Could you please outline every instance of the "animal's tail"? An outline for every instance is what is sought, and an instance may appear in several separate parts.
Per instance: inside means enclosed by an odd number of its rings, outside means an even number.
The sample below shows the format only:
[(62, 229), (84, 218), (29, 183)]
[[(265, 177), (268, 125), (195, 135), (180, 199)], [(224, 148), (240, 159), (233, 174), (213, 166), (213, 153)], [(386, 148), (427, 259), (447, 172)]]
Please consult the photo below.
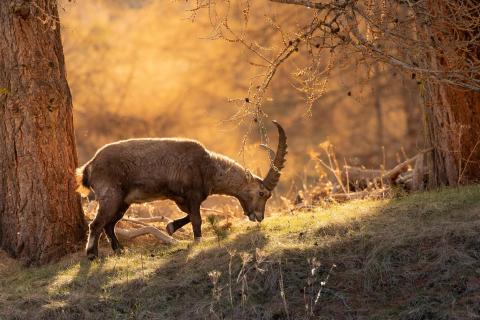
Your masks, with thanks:
[(76, 179), (77, 185), (76, 192), (78, 192), (81, 196), (86, 197), (91, 193), (90, 186), (90, 163), (88, 163), (84, 165), (83, 166), (76, 169)]

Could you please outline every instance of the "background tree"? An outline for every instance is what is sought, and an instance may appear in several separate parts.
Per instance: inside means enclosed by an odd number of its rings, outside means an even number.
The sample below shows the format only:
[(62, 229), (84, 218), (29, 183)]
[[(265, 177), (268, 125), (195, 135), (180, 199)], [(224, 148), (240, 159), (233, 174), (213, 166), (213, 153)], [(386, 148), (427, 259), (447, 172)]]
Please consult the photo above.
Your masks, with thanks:
[(480, 7), (477, 1), (463, 1), (443, 0), (441, 1), (428, 1), (415, 7), (415, 12), (417, 19), (416, 26), (420, 39), (425, 45), (426, 50), (419, 57), (419, 67), (432, 71), (441, 76), (436, 78), (427, 77), (421, 91), (424, 103), (428, 142), (436, 149), (429, 160), (432, 173), (431, 185), (453, 185), (464, 182), (480, 181), (480, 42), (478, 38), (480, 31)]
[[(220, 36), (228, 41), (242, 43), (257, 56), (258, 64), (262, 63), (263, 77), (251, 86), (249, 104), (244, 104), (245, 114), (261, 125), (267, 114), (264, 109), (265, 96), (278, 68), (301, 51), (309, 52), (309, 61), (297, 67), (291, 72), (297, 76), (299, 91), (306, 95), (307, 108), (324, 96), (326, 82), (334, 67), (341, 68), (348, 64), (358, 64), (362, 66), (361, 71), (370, 74), (370, 70), (378, 70), (378, 65), (391, 67), (416, 81), (423, 105), (423, 119), (417, 119), (418, 123), (425, 123), (424, 148), (432, 147), (433, 151), (428, 154), (429, 186), (450, 185), (478, 181), (480, 177), (480, 107), (479, 103), (480, 81), (480, 59), (478, 34), (480, 29), (480, 8), (477, 1), (443, 0), (439, 1), (337, 0), (320, 2), (305, 0), (270, 0), (290, 7), (292, 17), (300, 15), (305, 22), (281, 22), (276, 19), (275, 12), (271, 15), (272, 27), (282, 35), (281, 41), (270, 47), (263, 47), (234, 21), (236, 6), (228, 0), (224, 3), (201, 1), (193, 4), (194, 12), (209, 7), (209, 15), (215, 23), (215, 29)], [(238, 2), (248, 14), (255, 11), (253, 2)], [(304, 8), (300, 13), (298, 7)]]
[[(243, 37), (245, 44), (233, 37), (226, 42), (214, 27), (225, 11), (219, 11), (217, 17), (187, 10), (190, 3), (179, 2), (94, 0), (80, 4), (64, 0), (61, 13), (62, 28), (69, 83), (74, 99), (74, 118), (80, 164), (89, 159), (102, 144), (121, 139), (149, 136), (186, 136), (200, 140), (209, 148), (227, 154), (255, 170), (269, 168), (262, 151), (258, 149), (259, 131), (249, 114), (245, 98), (255, 89), (268, 63), (244, 45), (253, 44), (254, 49), (260, 47), (264, 56), (270, 58), (283, 46), (282, 35), (288, 44), (289, 37), (293, 38), (297, 27), (310, 21), (312, 11), (300, 6), (281, 5), (268, 1), (253, 1), (248, 8), (246, 1), (231, 1), (229, 21), (232, 31)], [(322, 58), (316, 60), (318, 73), (311, 82), (322, 96), (318, 99), (308, 90), (304, 90), (302, 75), (312, 60), (308, 49), (303, 45), (281, 64), (268, 88), (262, 108), (268, 114), (283, 123), (293, 143), (288, 163), (279, 189), (289, 190), (294, 180), (297, 187), (307, 177), (313, 184), (318, 177), (308, 151), (318, 149), (318, 144), (329, 138), (341, 160), (346, 159), (348, 164), (379, 168), (385, 155), (387, 169), (403, 159), (402, 145), (407, 156), (413, 156), (421, 146), (416, 141), (424, 142), (419, 133), (422, 125), (415, 81), (387, 65), (379, 65), (377, 75), (374, 67), (357, 63), (357, 56), (335, 53), (330, 74), (324, 73), (331, 56), (329, 49), (315, 48), (316, 43), (310, 48)], [(374, 98), (374, 92), (381, 93), (384, 152), (379, 144)], [(409, 135), (407, 128), (417, 129), (417, 134)], [(405, 86), (409, 88), (411, 99), (403, 92)], [(389, 89), (376, 90), (381, 84)], [(244, 18), (247, 12), (249, 17), (246, 26)]]
[(48, 262), (76, 249), (85, 235), (85, 225), (79, 197), (75, 190), (74, 171), (77, 165), (72, 114), (72, 99), (66, 79), (64, 59), (59, 27), (58, 14), (56, 1), (45, 0), (23, 1), (0, 1), (0, 121), (0, 170), (2, 178), (0, 185), (0, 245), (12, 256), (21, 259), (27, 264)]

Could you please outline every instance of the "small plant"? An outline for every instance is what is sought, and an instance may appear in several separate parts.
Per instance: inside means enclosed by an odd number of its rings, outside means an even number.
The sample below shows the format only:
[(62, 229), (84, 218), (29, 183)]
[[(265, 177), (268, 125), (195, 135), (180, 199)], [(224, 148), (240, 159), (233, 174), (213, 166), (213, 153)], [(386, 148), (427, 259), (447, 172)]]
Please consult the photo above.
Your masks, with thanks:
[(219, 286), (219, 279), (222, 273), (216, 270), (215, 270), (210, 272), (209, 271), (208, 275), (210, 279), (213, 286), (212, 291), (212, 301), (210, 305), (210, 313), (216, 317), (217, 318), (219, 318), (215, 311), (215, 304), (218, 303), (221, 297), (221, 289)]
[[(309, 316), (313, 318), (315, 310), (318, 308), (317, 305), (321, 297), (323, 291), (328, 281), (333, 270), (337, 266), (333, 263), (327, 274), (323, 280), (320, 280), (320, 286), (318, 287), (319, 274), (318, 270), (321, 265), (314, 257), (310, 261), (310, 265), (312, 266), (309, 278), (309, 285), (311, 294), (316, 292), (315, 296), (311, 296), (309, 300), (306, 300), (311, 304), (306, 306), (306, 310), (309, 311)], [(317, 283), (317, 289), (314, 288)]]
[(219, 242), (223, 239), (224, 239), (228, 236), (229, 230), (231, 226), (231, 223), (227, 221), (227, 222), (221, 225), (219, 222), (219, 218), (215, 215), (211, 215), (207, 216), (207, 221), (208, 223), (211, 227), (216, 237), (218, 242)]
[[(209, 310), (212, 316), (218, 319), (235, 319), (268, 318), (273, 316), (267, 312), (257, 310), (258, 306), (255, 297), (259, 295), (267, 295), (279, 297), (281, 301), (282, 310), (273, 310), (274, 314), (281, 315), (286, 319), (316, 319), (320, 311), (320, 301), (330, 277), (336, 265), (332, 265), (327, 269), (315, 258), (308, 259), (308, 273), (305, 286), (302, 288), (305, 314), (291, 313), (298, 308), (289, 306), (294, 301), (302, 301), (293, 295), (296, 291), (289, 287), (289, 273), (284, 271), (289, 266), (280, 259), (270, 260), (267, 253), (256, 247), (254, 252), (237, 252), (233, 250), (227, 250), (229, 255), (227, 284), (223, 286), (220, 282), (221, 271), (215, 270), (207, 273), (213, 286), (212, 293), (212, 299)], [(233, 261), (235, 257), (239, 258), (238, 271), (234, 271)], [(269, 289), (269, 279), (275, 279), (276, 285), (272, 286), (273, 292)], [(253, 290), (249, 296), (249, 288)], [(237, 274), (235, 282), (234, 273)]]

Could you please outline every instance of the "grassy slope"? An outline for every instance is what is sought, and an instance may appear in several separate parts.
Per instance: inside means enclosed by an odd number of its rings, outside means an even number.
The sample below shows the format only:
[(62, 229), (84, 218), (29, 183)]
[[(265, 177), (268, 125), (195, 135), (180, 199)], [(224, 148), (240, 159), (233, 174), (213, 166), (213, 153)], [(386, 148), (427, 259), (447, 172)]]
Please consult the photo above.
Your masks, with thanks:
[[(193, 247), (186, 241), (172, 247), (133, 245), (122, 257), (109, 256), (92, 263), (87, 262), (80, 253), (55, 264), (39, 268), (24, 269), (3, 257), (0, 261), (0, 319), (138, 319), (212, 319), (216, 318), (239, 319), (287, 319), (286, 308), (290, 319), (306, 318), (305, 305), (314, 306), (313, 318), (338, 319), (464, 319), (480, 317), (480, 185), (414, 195), (400, 199), (379, 201), (359, 201), (315, 211), (268, 218), (259, 226), (246, 222), (234, 222), (234, 228), (226, 239), (217, 242), (207, 227), (207, 241)], [(216, 276), (211, 271), (220, 271), (214, 298), (212, 279)], [(317, 303), (313, 303), (321, 287), (321, 293)]]

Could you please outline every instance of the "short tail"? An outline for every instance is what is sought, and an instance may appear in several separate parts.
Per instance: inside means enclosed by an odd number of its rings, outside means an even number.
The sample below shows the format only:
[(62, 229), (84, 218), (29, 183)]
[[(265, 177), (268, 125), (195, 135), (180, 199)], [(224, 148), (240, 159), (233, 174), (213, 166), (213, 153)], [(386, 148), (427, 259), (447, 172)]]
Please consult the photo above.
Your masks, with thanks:
[(77, 185), (76, 192), (78, 192), (81, 196), (86, 197), (91, 193), (90, 187), (90, 183), (89, 179), (90, 171), (89, 163), (88, 163), (83, 166), (76, 169), (76, 181)]

